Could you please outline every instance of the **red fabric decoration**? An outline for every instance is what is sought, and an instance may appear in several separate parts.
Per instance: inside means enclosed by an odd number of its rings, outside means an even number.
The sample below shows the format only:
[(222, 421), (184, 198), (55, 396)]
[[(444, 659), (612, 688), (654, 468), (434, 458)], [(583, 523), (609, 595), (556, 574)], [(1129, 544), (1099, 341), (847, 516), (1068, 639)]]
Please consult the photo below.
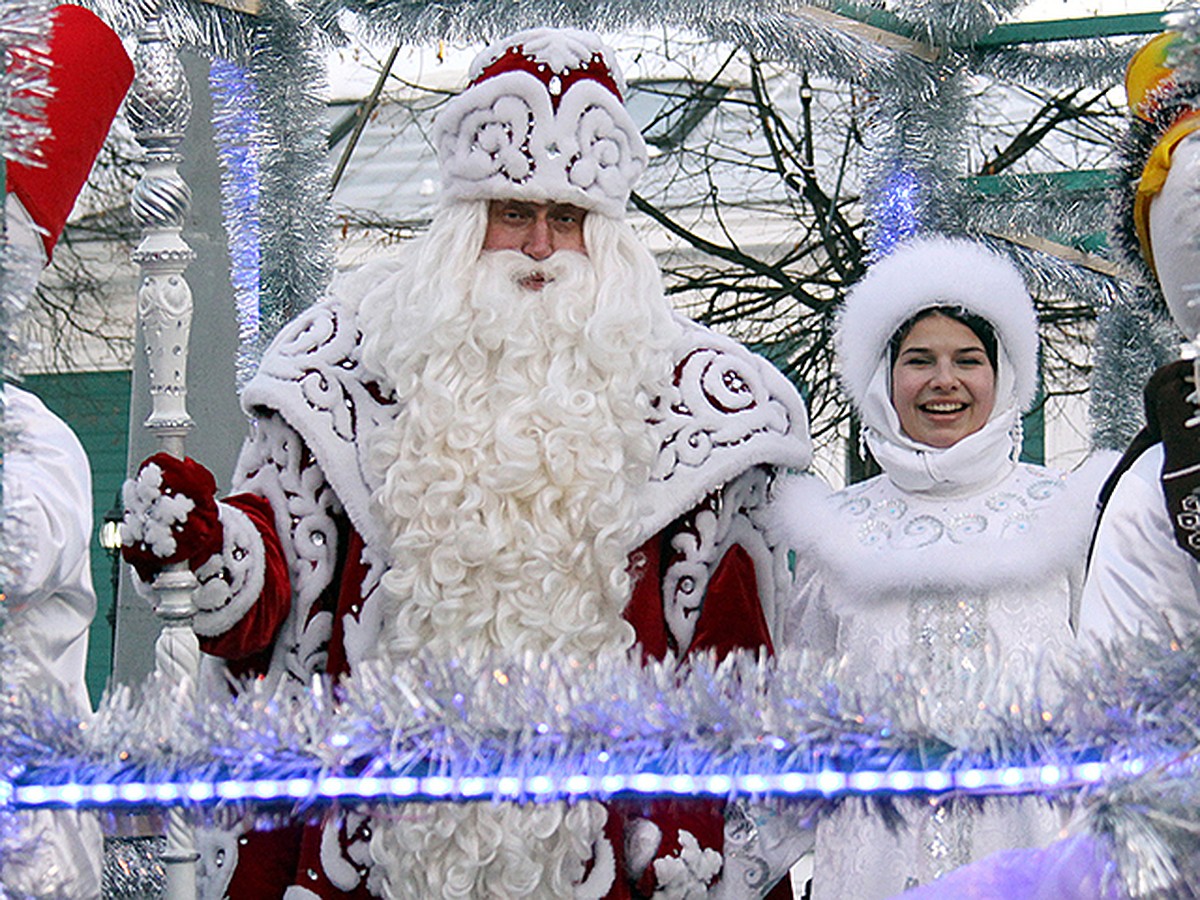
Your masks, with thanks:
[[(768, 654), (773, 656), (774, 648), (758, 596), (757, 581), (753, 563), (745, 549), (735, 544), (726, 553), (709, 583), (706, 596), (688, 654), (703, 651), (715, 651), (718, 661), (734, 650), (755, 650), (765, 647)], [(713, 598), (720, 598), (715, 602), (710, 602)]]
[[(500, 74), (511, 71), (523, 71), (541, 81), (547, 90), (553, 110), (557, 111), (562, 98), (573, 85), (581, 81), (592, 80), (612, 93), (620, 101), (624, 102), (611, 71), (600, 53), (596, 53), (579, 68), (566, 69), (560, 72), (554, 70), (548, 65), (525, 53), (521, 44), (507, 49), (504, 54), (484, 68), (471, 85), (476, 85)], [(559, 85), (557, 91), (551, 90), (550, 85), (553, 78), (558, 78)]]
[[(51, 134), (40, 144), (41, 166), (7, 164), (6, 190), (15, 193), (37, 224), (48, 233), (42, 236), (49, 259), (134, 76), (134, 68), (117, 35), (95, 14), (79, 6), (63, 5), (55, 8), (49, 42), (50, 69), (48, 75), (53, 94), (44, 104), (45, 122)], [(14, 56), (22, 52), (14, 47)]]
[[(662, 831), (662, 839), (654, 859), (680, 854), (679, 831), (687, 831), (695, 836), (701, 849), (714, 849), (723, 853), (724, 821), (724, 802), (709, 800), (671, 799), (648, 801), (636, 809), (629, 809), (624, 812), (628, 819), (643, 818), (652, 820)], [(652, 860), (634, 886), (634, 896), (650, 898), (654, 893), (657, 883)]]
[[(321, 861), (321, 845), (324, 823), (340, 813), (334, 809), (326, 813), (320, 822), (313, 822), (305, 826), (300, 846), (299, 865), (291, 875), (291, 883), (304, 887), (324, 900), (372, 900), (377, 896), (367, 890), (367, 879), (365, 873), (355, 889), (348, 892), (336, 886), (328, 879)], [(355, 834), (346, 835), (344, 820), (338, 829), (338, 840), (346, 859), (345, 848), (354, 839), (369, 841), (369, 824), (364, 822)], [(230, 900), (236, 900), (231, 895)]]
[(184, 523), (176, 528), (176, 551), (168, 557), (157, 556), (144, 542), (122, 546), (122, 555), (127, 562), (134, 566), (143, 581), (150, 582), (166, 565), (186, 561), (194, 571), (222, 548), (223, 534), (215, 498), (216, 484), (212, 473), (201, 464), (189, 458), (181, 460), (169, 454), (160, 452), (153, 455), (141, 464), (139, 472), (152, 462), (162, 470), (161, 493), (172, 496), (179, 495), (191, 498), (195, 505)]
[(661, 593), (661, 550), (664, 537), (660, 534), (651, 537), (630, 556), (630, 568), (633, 581), (631, 596), (622, 616), (634, 627), (643, 656), (643, 661), (664, 659), (668, 649), (667, 629)]
[(239, 838), (238, 861), (226, 894), (229, 900), (275, 900), (282, 897), (284, 886), (293, 882), (300, 856), (301, 836), (305, 826), (301, 824), (292, 824), (270, 831), (251, 831)]
[(362, 557), (365, 545), (357, 530), (351, 528), (347, 543), (347, 549), (343, 559), (343, 569), (333, 580), (339, 586), (335, 614), (333, 620), (326, 670), (336, 681), (351, 671), (345, 646), (345, 616), (352, 616), (356, 621), (361, 611), (362, 596), (362, 585), (367, 569)]
[(765, 900), (793, 900), (794, 894), (792, 888), (790, 872), (788, 873), (772, 888), (766, 896)]

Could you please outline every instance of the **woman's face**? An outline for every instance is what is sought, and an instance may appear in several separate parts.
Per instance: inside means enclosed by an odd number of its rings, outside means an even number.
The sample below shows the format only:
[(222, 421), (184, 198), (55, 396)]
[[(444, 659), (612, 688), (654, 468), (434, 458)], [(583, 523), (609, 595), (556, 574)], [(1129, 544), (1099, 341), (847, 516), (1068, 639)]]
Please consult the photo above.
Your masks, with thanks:
[(917, 321), (901, 342), (892, 368), (892, 401), (904, 433), (915, 441), (939, 448), (949, 447), (983, 427), (990, 417), (995, 401), (995, 371), (979, 338), (965, 325), (937, 312)]

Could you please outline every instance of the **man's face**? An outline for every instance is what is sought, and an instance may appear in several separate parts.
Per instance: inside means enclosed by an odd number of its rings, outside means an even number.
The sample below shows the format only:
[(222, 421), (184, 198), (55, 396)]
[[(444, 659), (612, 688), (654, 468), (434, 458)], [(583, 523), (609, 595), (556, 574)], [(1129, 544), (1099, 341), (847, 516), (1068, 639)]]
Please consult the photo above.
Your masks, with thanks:
[(587, 211), (573, 205), (558, 203), (538, 203), (515, 200), (493, 200), (489, 203), (487, 228), (483, 246), (483, 250), (511, 250), (519, 252), (536, 261), (542, 261), (561, 250), (572, 250), (586, 255), (583, 233), (583, 221)]

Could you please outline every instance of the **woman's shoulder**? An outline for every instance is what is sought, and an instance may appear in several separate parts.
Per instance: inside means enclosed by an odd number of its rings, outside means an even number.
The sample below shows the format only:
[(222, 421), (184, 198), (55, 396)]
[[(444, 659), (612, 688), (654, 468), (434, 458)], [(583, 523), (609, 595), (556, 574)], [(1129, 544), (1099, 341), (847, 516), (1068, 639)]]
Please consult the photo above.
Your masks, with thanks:
[(1076, 525), (1090, 530), (1098, 498), (1105, 481), (1121, 456), (1115, 451), (1098, 450), (1093, 452), (1081, 463), (1069, 470), (1028, 463), (1019, 463), (1011, 479), (1033, 497), (1054, 505), (1061, 524)]

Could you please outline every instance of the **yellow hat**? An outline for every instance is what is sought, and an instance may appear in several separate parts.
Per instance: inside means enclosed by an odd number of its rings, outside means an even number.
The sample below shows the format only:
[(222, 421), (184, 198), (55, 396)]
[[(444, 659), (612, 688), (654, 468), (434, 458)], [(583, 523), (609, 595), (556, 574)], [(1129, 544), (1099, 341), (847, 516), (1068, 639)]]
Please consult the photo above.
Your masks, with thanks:
[(1155, 37), (1134, 54), (1126, 69), (1125, 83), (1130, 113), (1157, 128), (1164, 129), (1148, 155), (1137, 184), (1133, 207), (1133, 224), (1142, 257), (1151, 270), (1155, 270), (1149, 231), (1149, 214), (1151, 202), (1161, 192), (1170, 169), (1172, 154), (1179, 143), (1200, 128), (1200, 110), (1183, 106), (1174, 114), (1164, 114), (1163, 102), (1176, 86), (1175, 73), (1168, 63), (1170, 49), (1180, 37), (1180, 33), (1168, 31)]
[(1128, 105), (1131, 113), (1143, 119), (1150, 120), (1149, 112), (1154, 101), (1153, 94), (1162, 84), (1174, 84), (1174, 70), (1166, 63), (1170, 47), (1181, 37), (1178, 32), (1169, 31), (1158, 35), (1138, 50), (1129, 61), (1125, 75), (1125, 85)]

